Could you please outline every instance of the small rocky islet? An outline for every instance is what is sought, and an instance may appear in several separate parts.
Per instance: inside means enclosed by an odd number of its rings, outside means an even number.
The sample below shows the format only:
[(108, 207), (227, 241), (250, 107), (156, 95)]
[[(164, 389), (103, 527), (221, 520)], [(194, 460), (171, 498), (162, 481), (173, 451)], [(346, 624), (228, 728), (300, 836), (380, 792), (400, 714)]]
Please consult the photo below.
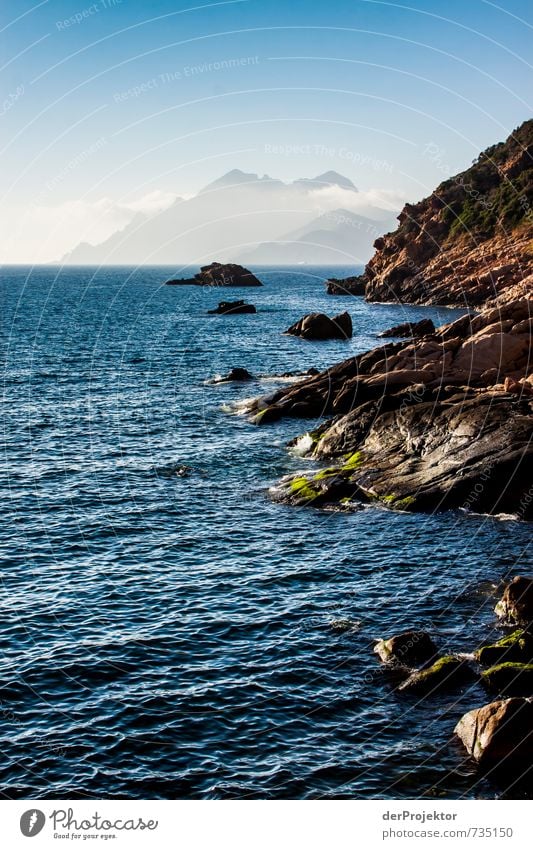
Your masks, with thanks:
[(192, 285), (199, 286), (222, 287), (259, 287), (263, 285), (261, 281), (248, 269), (240, 265), (233, 263), (226, 263), (214, 262), (201, 268), (193, 277), (185, 278), (174, 278), (166, 281), (166, 285), (181, 286), (187, 286)]
[[(407, 338), (382, 345), (250, 401), (247, 411), (254, 425), (266, 425), (286, 417), (323, 420), (296, 440), (300, 454), (315, 462), (314, 471), (287, 476), (270, 489), (271, 499), (291, 505), (349, 510), (372, 504), (401, 511), (436, 511), (454, 509), (533, 520), (533, 363), (531, 339), (533, 328), (533, 120), (516, 129), (507, 141), (484, 151), (470, 169), (442, 183), (429, 198), (403, 208), (397, 229), (375, 241), (376, 252), (360, 277), (326, 281), (329, 295), (365, 296), (367, 300), (467, 307), (472, 312), (437, 329), (427, 320), (393, 327), (382, 336)], [(507, 584), (495, 610), (506, 633), (498, 640), (473, 648), (471, 654), (441, 654), (429, 633), (414, 630), (379, 640), (374, 649), (395, 682), (399, 696), (428, 699), (434, 694), (480, 683), (494, 700), (474, 708), (457, 721), (454, 732), (471, 758), (495, 776), (517, 770), (531, 782), (533, 767), (533, 577), (519, 575)], [(309, 339), (350, 338), (351, 332), (329, 337), (325, 329), (341, 319), (310, 313), (285, 332)]]

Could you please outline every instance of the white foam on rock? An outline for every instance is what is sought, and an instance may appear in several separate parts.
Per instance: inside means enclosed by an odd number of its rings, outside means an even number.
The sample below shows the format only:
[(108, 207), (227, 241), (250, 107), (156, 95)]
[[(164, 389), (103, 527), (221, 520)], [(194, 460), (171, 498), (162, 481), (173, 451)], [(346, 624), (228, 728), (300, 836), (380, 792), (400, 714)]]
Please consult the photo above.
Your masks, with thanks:
[(313, 446), (313, 439), (309, 433), (307, 432), (299, 437), (294, 445), (291, 449), (292, 453), (293, 453), (299, 456), (304, 456), (309, 453)]

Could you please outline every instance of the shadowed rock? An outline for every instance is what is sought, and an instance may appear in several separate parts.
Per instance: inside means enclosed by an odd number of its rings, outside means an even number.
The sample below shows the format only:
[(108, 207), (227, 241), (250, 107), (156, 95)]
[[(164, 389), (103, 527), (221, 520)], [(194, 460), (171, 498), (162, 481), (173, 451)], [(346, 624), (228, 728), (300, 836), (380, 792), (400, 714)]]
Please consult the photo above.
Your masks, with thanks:
[(328, 295), (345, 296), (351, 295), (354, 296), (364, 296), (366, 284), (364, 276), (353, 276), (341, 279), (331, 278), (326, 281), (326, 291)]
[(374, 647), (374, 651), (384, 663), (413, 667), (427, 662), (437, 655), (437, 648), (429, 635), (423, 631), (408, 631), (384, 640), (380, 640)]
[(177, 278), (166, 281), (166, 285), (189, 285), (223, 287), (255, 287), (263, 285), (254, 274), (247, 269), (240, 265), (231, 263), (221, 264), (223, 263), (214, 262), (201, 268), (200, 272), (189, 278)]
[(249, 304), (242, 300), (236, 301), (223, 301), (219, 303), (217, 308), (208, 311), (209, 314), (234, 315), (237, 314), (255, 314), (257, 311), (255, 305)]
[(483, 646), (475, 652), (475, 657), (478, 662), (485, 666), (492, 666), (507, 662), (515, 662), (528, 663), (533, 662), (533, 635), (527, 631), (518, 629), (493, 644)]
[(455, 655), (441, 657), (426, 669), (415, 671), (397, 688), (402, 691), (411, 691), (422, 694), (428, 694), (455, 687), (472, 677), (473, 673), (467, 662)]
[(529, 696), (533, 695), (533, 664), (527, 664), (519, 662), (505, 662), (496, 665), (488, 669), (482, 673), (482, 681), (490, 689), (502, 694), (514, 694), (524, 696)]
[(351, 318), (347, 311), (331, 318), (321, 313), (312, 313), (305, 316), (289, 328), (286, 333), (292, 335), (299, 336), (305, 339), (310, 340), (347, 339), (351, 338), (353, 330)]
[(380, 338), (405, 337), (419, 338), (435, 332), (435, 327), (432, 319), (423, 319), (417, 322), (407, 322), (400, 324), (378, 334)]
[(212, 381), (214, 383), (239, 382), (245, 382), (254, 380), (254, 377), (246, 368), (236, 367), (230, 370), (226, 375), (217, 378)]

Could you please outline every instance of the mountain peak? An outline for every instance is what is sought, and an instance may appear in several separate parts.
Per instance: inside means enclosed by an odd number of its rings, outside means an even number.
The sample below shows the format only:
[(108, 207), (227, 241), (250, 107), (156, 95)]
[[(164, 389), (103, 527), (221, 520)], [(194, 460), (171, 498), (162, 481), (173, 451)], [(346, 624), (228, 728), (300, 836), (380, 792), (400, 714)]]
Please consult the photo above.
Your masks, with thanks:
[(242, 169), (234, 168), (221, 177), (216, 179), (201, 189), (201, 193), (215, 189), (220, 189), (238, 186), (239, 185), (246, 185), (255, 186), (259, 184), (264, 185), (280, 185), (281, 181), (275, 179), (266, 174), (261, 177), (256, 173), (252, 172), (248, 173), (241, 170)]
[(334, 186), (354, 192), (359, 191), (350, 179), (333, 170), (330, 170), (312, 178), (301, 178), (293, 183), (309, 190), (310, 189), (323, 188), (329, 186)]

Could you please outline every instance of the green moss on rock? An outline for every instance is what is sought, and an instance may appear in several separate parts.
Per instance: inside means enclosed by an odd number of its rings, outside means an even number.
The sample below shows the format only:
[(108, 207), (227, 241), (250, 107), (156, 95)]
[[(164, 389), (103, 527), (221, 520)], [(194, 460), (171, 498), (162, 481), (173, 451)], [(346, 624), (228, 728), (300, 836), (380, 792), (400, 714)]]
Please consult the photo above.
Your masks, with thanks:
[(342, 471), (349, 471), (354, 470), (358, 468), (362, 465), (363, 459), (361, 450), (345, 456), (345, 462), (342, 466)]
[(405, 691), (410, 690), (428, 693), (455, 686), (466, 679), (472, 673), (466, 662), (457, 656), (448, 655), (440, 658), (428, 668), (414, 672), (400, 685), (399, 690)]
[(338, 468), (329, 468), (322, 470), (313, 476), (312, 481), (318, 481), (325, 480), (329, 478), (335, 477), (339, 472)]
[(492, 666), (499, 664), (505, 661), (512, 662), (528, 662), (533, 660), (533, 637), (522, 629), (518, 629), (495, 643), (480, 647), (475, 653), (476, 660), (483, 665)]
[(294, 479), (289, 484), (289, 488), (291, 493), (300, 499), (309, 500), (313, 500), (319, 493), (317, 489), (312, 486), (308, 478), (302, 476)]
[(507, 693), (528, 696), (533, 695), (533, 663), (528, 664), (517, 662), (506, 662), (495, 665), (482, 673), (482, 681), (491, 689), (505, 694)]

